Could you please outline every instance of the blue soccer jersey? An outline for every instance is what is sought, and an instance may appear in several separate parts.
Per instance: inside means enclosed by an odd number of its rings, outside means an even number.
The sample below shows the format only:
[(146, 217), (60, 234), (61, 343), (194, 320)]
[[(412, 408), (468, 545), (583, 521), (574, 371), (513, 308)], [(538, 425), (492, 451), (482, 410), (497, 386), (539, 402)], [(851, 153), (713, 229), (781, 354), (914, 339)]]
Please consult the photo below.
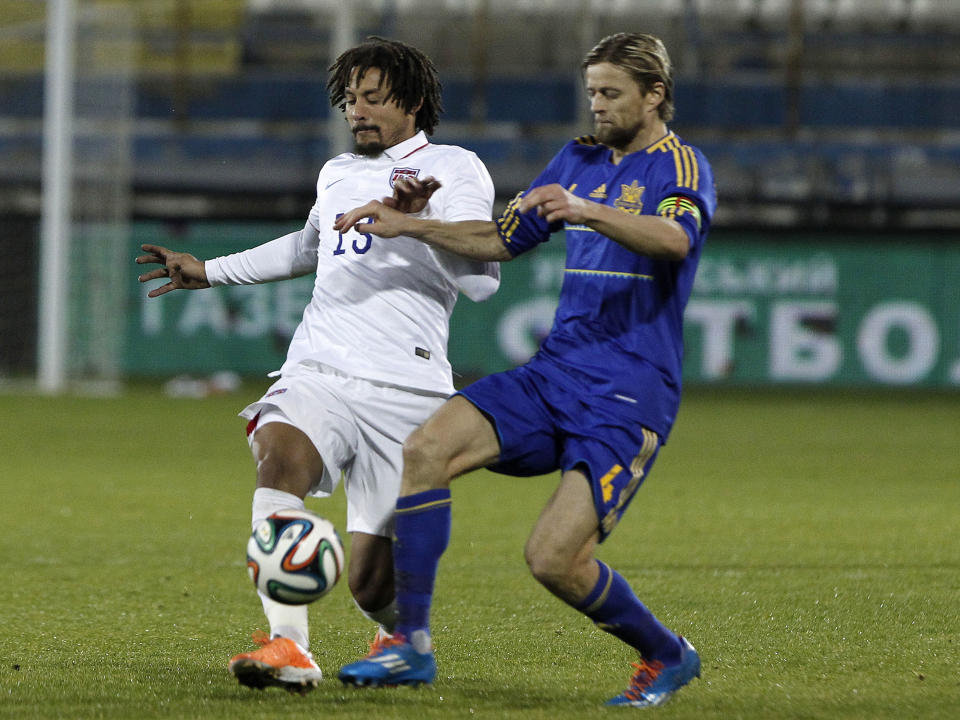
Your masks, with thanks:
[(682, 317), (691, 291), (698, 262), (717, 202), (711, 169), (703, 154), (671, 132), (648, 148), (624, 156), (619, 165), (611, 162), (611, 150), (588, 135), (567, 143), (528, 190), (555, 182), (578, 196), (634, 214), (662, 215), (678, 221), (690, 237), (690, 251), (682, 261), (652, 259), (631, 251), (586, 226), (559, 223), (549, 224), (535, 212), (520, 213), (517, 208), (523, 192), (512, 201), (498, 221), (501, 239), (514, 257), (549, 239), (551, 234), (565, 228), (567, 245), (565, 273), (553, 326), (533, 362), (539, 372), (562, 377), (564, 382), (576, 384), (570, 391), (621, 403), (623, 416), (632, 418), (666, 439), (675, 419), (680, 399), (683, 346)]

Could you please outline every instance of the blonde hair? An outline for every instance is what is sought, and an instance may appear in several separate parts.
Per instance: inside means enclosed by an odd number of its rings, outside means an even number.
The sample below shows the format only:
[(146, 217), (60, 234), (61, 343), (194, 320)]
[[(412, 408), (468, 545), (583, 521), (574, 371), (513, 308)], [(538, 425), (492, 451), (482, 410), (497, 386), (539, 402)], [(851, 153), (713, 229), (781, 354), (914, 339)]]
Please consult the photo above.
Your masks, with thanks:
[(664, 98), (658, 108), (659, 117), (665, 121), (670, 121), (674, 114), (672, 64), (663, 42), (657, 36), (641, 33), (617, 33), (604, 38), (587, 54), (582, 64), (582, 69), (586, 70), (590, 66), (605, 62), (610, 63), (628, 72), (636, 81), (644, 94), (652, 90), (655, 83), (660, 82), (664, 85)]

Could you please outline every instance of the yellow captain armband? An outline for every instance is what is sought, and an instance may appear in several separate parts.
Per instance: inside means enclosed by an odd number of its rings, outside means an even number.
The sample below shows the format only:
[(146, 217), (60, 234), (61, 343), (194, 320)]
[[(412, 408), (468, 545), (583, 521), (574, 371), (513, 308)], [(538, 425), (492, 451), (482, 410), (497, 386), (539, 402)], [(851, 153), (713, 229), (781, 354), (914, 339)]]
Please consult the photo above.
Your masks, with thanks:
[(691, 199), (681, 196), (670, 196), (662, 201), (658, 206), (657, 210), (657, 214), (671, 219), (677, 219), (683, 215), (688, 214), (694, 218), (699, 231), (701, 228), (701, 214), (697, 205)]

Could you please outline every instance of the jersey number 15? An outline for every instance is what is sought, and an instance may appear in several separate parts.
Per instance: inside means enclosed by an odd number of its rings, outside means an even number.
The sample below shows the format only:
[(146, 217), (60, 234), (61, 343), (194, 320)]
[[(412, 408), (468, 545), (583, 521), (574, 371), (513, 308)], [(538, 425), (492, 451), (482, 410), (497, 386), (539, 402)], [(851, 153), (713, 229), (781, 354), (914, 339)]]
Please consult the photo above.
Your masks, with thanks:
[[(357, 254), (365, 254), (371, 247), (373, 238), (370, 234), (357, 231), (351, 245), (353, 250)], [(333, 252), (334, 256), (345, 254), (346, 250), (344, 246), (344, 233), (340, 232), (337, 246)], [(339, 219), (345, 213), (338, 213), (335, 218)], [(368, 225), (373, 221), (368, 221)]]

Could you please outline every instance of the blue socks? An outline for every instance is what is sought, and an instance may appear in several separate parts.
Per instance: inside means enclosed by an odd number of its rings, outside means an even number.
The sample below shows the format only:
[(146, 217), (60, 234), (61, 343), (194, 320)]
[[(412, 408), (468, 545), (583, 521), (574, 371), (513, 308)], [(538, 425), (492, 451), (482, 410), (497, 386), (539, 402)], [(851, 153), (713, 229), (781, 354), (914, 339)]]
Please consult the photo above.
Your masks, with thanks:
[(448, 545), (451, 528), (451, 494), (449, 489), (435, 489), (398, 498), (396, 506), (394, 552), (395, 580), (397, 604), (396, 632), (403, 634), (419, 653), (430, 650), (429, 631), (429, 615), (439, 560)]
[(681, 655), (681, 645), (677, 636), (658, 621), (656, 617), (642, 604), (624, 578), (601, 561), (597, 560), (600, 573), (596, 586), (576, 608), (585, 614), (601, 629), (612, 634), (638, 650), (643, 658), (650, 661), (658, 660), (667, 665), (679, 663)]
[[(429, 618), (435, 579), (440, 558), (448, 546), (451, 528), (451, 495), (449, 489), (435, 489), (398, 498), (396, 506), (394, 556), (397, 609), (396, 632), (400, 633), (421, 653), (430, 651)], [(667, 628), (641, 603), (623, 577), (601, 562), (596, 560), (600, 572), (596, 586), (576, 608), (589, 617), (595, 624), (638, 650), (645, 660), (658, 660), (669, 666), (680, 661), (681, 645), (677, 636)]]

